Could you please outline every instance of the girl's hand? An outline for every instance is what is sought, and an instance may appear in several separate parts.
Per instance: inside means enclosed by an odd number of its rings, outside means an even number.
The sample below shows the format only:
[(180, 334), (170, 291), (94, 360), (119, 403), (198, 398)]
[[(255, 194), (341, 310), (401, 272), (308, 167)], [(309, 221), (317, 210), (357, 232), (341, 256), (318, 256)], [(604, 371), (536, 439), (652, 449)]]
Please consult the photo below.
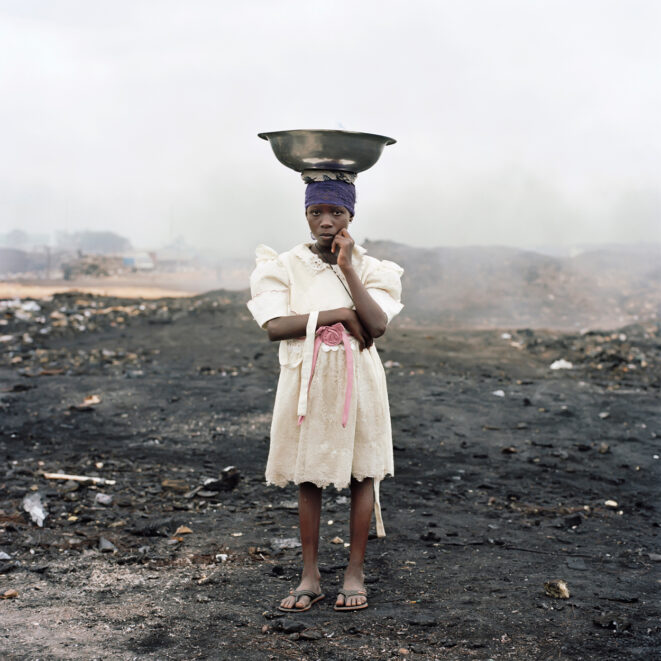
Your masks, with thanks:
[(337, 264), (343, 270), (352, 267), (352, 251), (355, 243), (353, 239), (346, 228), (342, 228), (335, 236), (331, 248), (331, 252), (334, 254), (339, 247), (339, 253), (337, 257)]
[(355, 310), (346, 308), (346, 317), (341, 321), (347, 330), (358, 342), (360, 350), (371, 347), (373, 343), (373, 339), (361, 322)]

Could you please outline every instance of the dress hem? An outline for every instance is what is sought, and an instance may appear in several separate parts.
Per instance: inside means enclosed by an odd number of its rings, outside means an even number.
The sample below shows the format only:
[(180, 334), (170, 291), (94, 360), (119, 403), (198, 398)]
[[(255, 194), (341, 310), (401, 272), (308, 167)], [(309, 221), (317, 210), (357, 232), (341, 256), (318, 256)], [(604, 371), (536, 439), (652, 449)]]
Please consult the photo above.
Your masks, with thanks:
[[(266, 486), (275, 486), (283, 488), (287, 486), (291, 483), (299, 485), (308, 481), (318, 487), (323, 489), (332, 485), (337, 491), (350, 487), (350, 481), (340, 484), (331, 480), (327, 481), (303, 480), (297, 481), (293, 478), (288, 478), (284, 476), (279, 476), (272, 479), (266, 478)], [(394, 471), (386, 471), (377, 476), (364, 474), (352, 475), (358, 482), (362, 482), (364, 479), (369, 478), (381, 481), (386, 477), (390, 476), (394, 476)]]

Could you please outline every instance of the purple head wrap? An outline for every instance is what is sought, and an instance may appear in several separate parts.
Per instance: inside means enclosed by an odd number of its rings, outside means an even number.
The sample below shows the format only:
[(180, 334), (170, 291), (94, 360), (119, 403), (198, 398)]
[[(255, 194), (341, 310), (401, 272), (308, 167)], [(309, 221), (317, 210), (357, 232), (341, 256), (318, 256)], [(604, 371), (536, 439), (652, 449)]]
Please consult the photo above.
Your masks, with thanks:
[(307, 209), (310, 205), (317, 204), (327, 204), (343, 206), (348, 210), (351, 216), (354, 215), (356, 195), (355, 185), (353, 184), (338, 180), (328, 180), (326, 181), (313, 181), (307, 184), (305, 199), (305, 208)]

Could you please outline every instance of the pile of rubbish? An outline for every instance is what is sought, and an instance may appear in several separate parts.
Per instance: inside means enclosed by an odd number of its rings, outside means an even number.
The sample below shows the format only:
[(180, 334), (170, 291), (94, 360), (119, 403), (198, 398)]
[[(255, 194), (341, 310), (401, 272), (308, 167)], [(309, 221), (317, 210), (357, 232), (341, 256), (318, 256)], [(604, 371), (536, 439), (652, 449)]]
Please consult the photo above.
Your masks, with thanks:
[(105, 277), (123, 272), (123, 259), (120, 257), (93, 254), (91, 255), (83, 255), (62, 264), (61, 266), (65, 280), (69, 280), (85, 276), (98, 277)]
[(142, 361), (148, 360), (152, 352), (147, 349), (137, 353), (100, 347), (89, 350), (80, 349), (74, 352), (62, 350), (42, 348), (45, 337), (72, 337), (85, 333), (128, 327), (137, 320), (145, 320), (151, 324), (168, 324), (187, 315), (197, 314), (206, 309), (214, 309), (230, 303), (229, 299), (212, 295), (190, 298), (177, 298), (148, 301), (129, 299), (117, 299), (89, 294), (73, 293), (62, 293), (45, 300), (19, 299), (0, 300), (0, 365), (10, 366), (22, 370), (29, 368), (33, 374), (36, 368), (41, 375), (50, 369), (57, 373), (79, 367), (110, 367), (125, 363), (136, 370)]
[(628, 325), (614, 332), (586, 331), (576, 334), (558, 334), (554, 337), (547, 333), (541, 334), (529, 329), (523, 329), (502, 335), (511, 341), (512, 346), (526, 350), (548, 361), (551, 369), (563, 369), (586, 368), (616, 376), (623, 376), (630, 372), (636, 371), (642, 374), (649, 373), (651, 379), (661, 364), (661, 324), (657, 323)]

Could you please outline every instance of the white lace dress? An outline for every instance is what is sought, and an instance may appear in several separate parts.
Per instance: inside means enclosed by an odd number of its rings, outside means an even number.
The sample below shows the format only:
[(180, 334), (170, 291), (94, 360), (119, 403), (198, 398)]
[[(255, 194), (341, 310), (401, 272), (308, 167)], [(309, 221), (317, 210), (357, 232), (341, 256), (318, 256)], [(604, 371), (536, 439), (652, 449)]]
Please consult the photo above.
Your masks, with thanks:
[[(352, 476), (359, 480), (369, 477), (375, 478), (375, 483), (394, 473), (391, 428), (385, 373), (375, 346), (361, 352), (353, 337), (350, 341), (353, 354), (353, 388), (346, 427), (342, 425), (347, 379), (344, 346), (321, 345), (309, 390), (304, 420), (298, 425), (301, 402), (308, 389), (302, 389), (302, 383), (306, 382), (314, 337), (314, 330), (305, 338), (280, 341), (279, 355), (281, 368), (275, 401), (266, 474), (267, 483), (283, 486), (289, 483), (311, 482), (321, 487), (332, 485), (339, 489), (348, 486)], [(261, 244), (256, 251), (256, 267), (250, 278), (252, 298), (247, 305), (256, 321), (262, 327), (271, 319), (285, 315), (304, 314), (341, 307), (353, 308), (353, 303), (338, 276), (347, 284), (338, 266), (331, 267), (310, 250), (310, 244), (300, 244), (281, 255)], [(402, 310), (400, 280), (403, 270), (395, 263), (371, 258), (361, 246), (355, 246), (352, 256), (353, 265), (367, 290), (387, 315), (389, 321)]]

